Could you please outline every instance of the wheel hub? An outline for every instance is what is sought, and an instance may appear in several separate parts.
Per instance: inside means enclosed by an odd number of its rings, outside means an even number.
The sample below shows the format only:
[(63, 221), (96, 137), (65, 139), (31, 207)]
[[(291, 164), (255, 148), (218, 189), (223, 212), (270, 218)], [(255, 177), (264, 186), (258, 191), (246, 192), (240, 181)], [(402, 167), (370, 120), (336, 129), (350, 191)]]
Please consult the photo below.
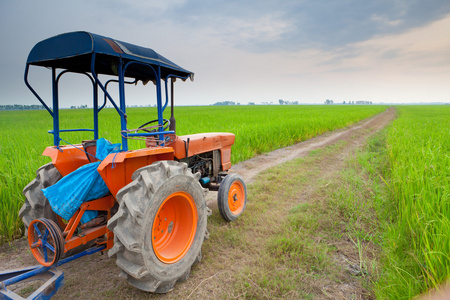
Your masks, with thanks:
[(160, 261), (167, 263), (174, 263), (182, 259), (189, 249), (194, 239), (197, 225), (197, 210), (193, 197), (187, 193), (183, 192), (177, 192), (172, 194), (164, 200), (159, 209), (154, 220), (152, 228), (152, 244), (154, 252)]
[(235, 181), (230, 187), (228, 197), (228, 203), (231, 213), (237, 215), (242, 211), (244, 206), (245, 200), (245, 194), (244, 189), (242, 185), (239, 181)]

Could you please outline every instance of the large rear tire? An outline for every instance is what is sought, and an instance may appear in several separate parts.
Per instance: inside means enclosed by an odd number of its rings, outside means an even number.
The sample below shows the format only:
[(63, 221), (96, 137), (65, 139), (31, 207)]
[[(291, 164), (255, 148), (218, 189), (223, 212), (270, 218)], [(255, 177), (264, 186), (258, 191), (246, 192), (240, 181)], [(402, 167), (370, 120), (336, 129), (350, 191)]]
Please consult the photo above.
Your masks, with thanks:
[(109, 256), (116, 256), (116, 263), (122, 269), (121, 277), (125, 277), (130, 284), (142, 290), (157, 293), (166, 293), (172, 290), (177, 281), (183, 281), (188, 278), (192, 265), (201, 259), (201, 247), (204, 240), (208, 235), (206, 227), (209, 210), (206, 205), (205, 196), (207, 190), (202, 188), (199, 182), (199, 173), (194, 176), (186, 164), (174, 161), (160, 161), (137, 170), (132, 177), (132, 182), (124, 187), (117, 193), (116, 198), (120, 205), (118, 212), (108, 221), (108, 228), (114, 232), (114, 246), (109, 252)]
[(36, 219), (44, 218), (52, 220), (61, 227), (60, 221), (57, 214), (52, 209), (47, 199), (41, 190), (53, 185), (63, 177), (52, 163), (48, 163), (39, 168), (36, 172), (36, 178), (33, 180), (24, 188), (23, 193), (26, 199), (22, 207), (19, 212), (19, 216), (22, 220), (25, 226), (25, 236), (27, 236), (29, 224)]

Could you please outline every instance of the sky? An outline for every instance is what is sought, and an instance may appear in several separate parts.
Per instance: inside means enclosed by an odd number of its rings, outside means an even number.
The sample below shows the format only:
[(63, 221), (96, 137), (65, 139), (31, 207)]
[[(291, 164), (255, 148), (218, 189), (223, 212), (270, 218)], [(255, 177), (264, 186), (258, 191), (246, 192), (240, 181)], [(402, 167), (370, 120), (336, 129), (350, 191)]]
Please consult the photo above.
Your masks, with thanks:
[[(87, 31), (130, 43), (150, 48), (184, 68), (196, 73), (194, 82), (175, 82), (175, 105), (208, 105), (220, 101), (233, 101), (241, 104), (286, 101), (320, 104), (331, 98), (335, 103), (361, 100), (390, 103), (450, 102), (450, 1), (446, 0), (331, 0), (327, 1), (317, 0), (204, 1), (194, 0), (158, 1), (149, 0), (67, 1), (14, 1), (0, 0), (0, 104), (40, 104), (24, 84), (23, 76), (28, 53), (37, 42), (62, 33), (74, 31)], [(74, 75), (61, 82), (61, 106), (92, 104), (88, 82)], [(35, 67), (30, 72), (30, 82), (46, 101), (50, 101), (50, 71)], [(132, 105), (155, 104), (154, 87), (138, 86), (127, 90), (127, 104)]]

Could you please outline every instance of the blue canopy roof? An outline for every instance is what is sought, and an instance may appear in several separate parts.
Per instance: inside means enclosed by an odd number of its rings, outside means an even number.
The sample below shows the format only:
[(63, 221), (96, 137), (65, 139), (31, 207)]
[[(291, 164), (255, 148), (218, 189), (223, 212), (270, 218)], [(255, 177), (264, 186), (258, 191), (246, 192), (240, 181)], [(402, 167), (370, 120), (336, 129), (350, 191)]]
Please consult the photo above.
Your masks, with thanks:
[[(194, 73), (184, 69), (155, 52), (154, 50), (105, 37), (87, 32), (72, 32), (55, 36), (42, 41), (36, 44), (31, 51), (27, 60), (27, 64), (39, 66), (60, 68), (75, 72), (91, 72), (91, 66), (92, 56), (95, 52), (96, 57), (95, 62), (95, 72), (98, 74), (117, 75), (117, 70), (118, 62), (121, 57), (125, 64), (130, 61), (139, 62), (161, 67), (161, 78), (163, 79), (170, 74), (193, 79)], [(135, 78), (141, 80), (151, 80), (155, 79), (154, 73), (151, 69), (140, 64), (132, 64), (127, 69), (125, 76)]]

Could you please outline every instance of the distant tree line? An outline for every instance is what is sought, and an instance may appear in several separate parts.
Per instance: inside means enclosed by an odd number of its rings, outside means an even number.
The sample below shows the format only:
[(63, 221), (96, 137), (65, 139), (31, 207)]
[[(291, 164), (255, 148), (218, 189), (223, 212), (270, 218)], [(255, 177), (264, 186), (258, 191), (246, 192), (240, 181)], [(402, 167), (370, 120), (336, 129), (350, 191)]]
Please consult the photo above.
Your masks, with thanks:
[[(372, 103), (372, 101), (365, 101), (359, 100), (361, 101), (347, 101), (349, 102), (343, 101), (343, 103), (341, 104), (348, 105), (371, 105)], [(334, 101), (329, 99), (327, 99), (323, 104), (330, 105), (334, 104)]]
[(298, 101), (287, 101), (280, 99), (279, 100), (279, 104), (282, 105), (298, 105)]
[(70, 109), (83, 109), (89, 107), (86, 105), (82, 105), (78, 106), (71, 106)]
[(365, 101), (359, 100), (361, 101), (348, 101), (348, 103), (346, 103), (346, 101), (343, 102), (343, 104), (344, 104), (355, 105), (353, 104), (360, 105), (371, 105), (372, 103), (372, 101)]
[(235, 105), (240, 105), (239, 101), (238, 103), (236, 103), (233, 101), (219, 101), (221, 102), (217, 102), (211, 105), (216, 106), (220, 106)]
[[(233, 101), (220, 101), (213, 104), (211, 105), (218, 106), (223, 106), (236, 105), (240, 105), (242, 104), (238, 102), (236, 103)], [(282, 105), (299, 105), (299, 102), (297, 101), (287, 101), (280, 99), (279, 100), (279, 104)], [(260, 104), (265, 105), (273, 105), (276, 103), (272, 102), (263, 102)], [(247, 106), (248, 105), (256, 105), (256, 103), (254, 102), (248, 102)]]
[(15, 104), (11, 105), (0, 105), (0, 110), (43, 110), (44, 108), (44, 106), (40, 105), (22, 105)]

